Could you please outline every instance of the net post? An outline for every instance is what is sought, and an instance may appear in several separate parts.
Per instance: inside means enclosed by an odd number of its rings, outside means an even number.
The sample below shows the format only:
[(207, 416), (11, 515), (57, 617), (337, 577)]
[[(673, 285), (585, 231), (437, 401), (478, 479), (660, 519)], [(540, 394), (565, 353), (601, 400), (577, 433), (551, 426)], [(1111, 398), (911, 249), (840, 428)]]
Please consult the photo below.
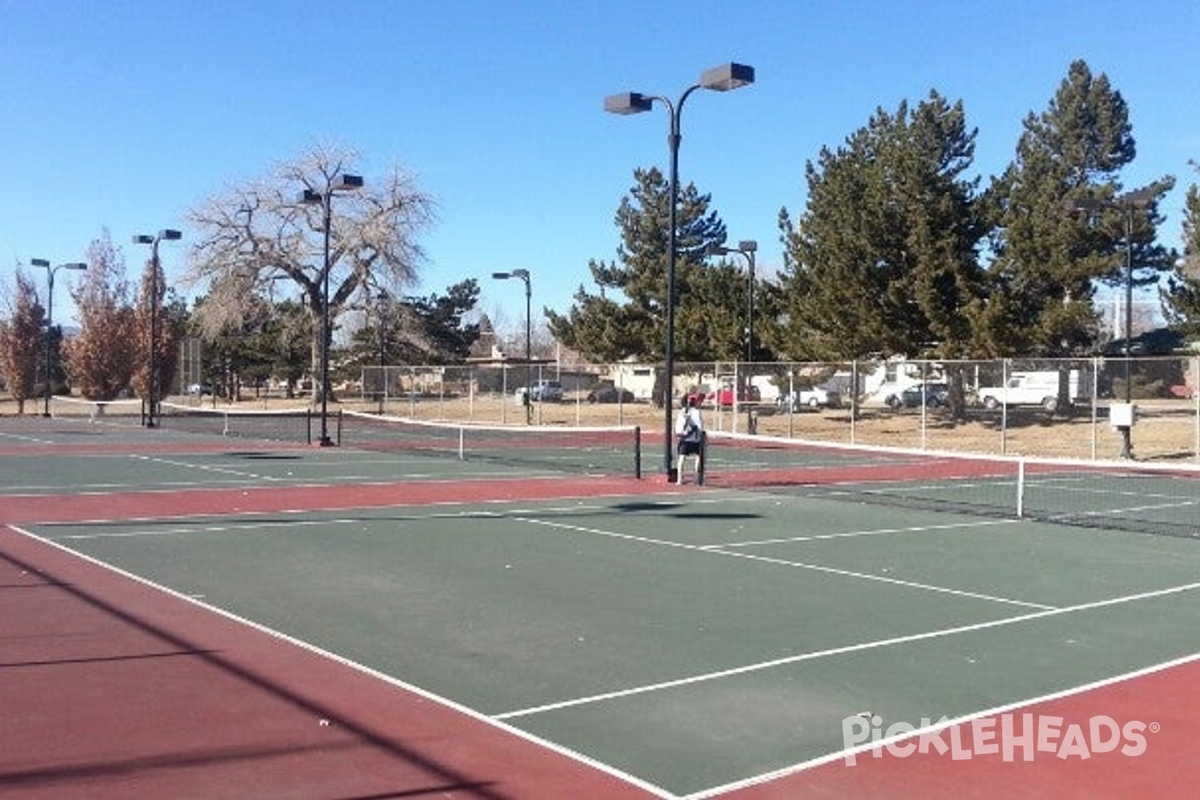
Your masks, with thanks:
[(635, 478), (640, 480), (642, 478), (641, 459), (641, 426), (635, 426), (633, 430), (634, 442), (634, 470)]
[(458, 429), (458, 456), (459, 460), (465, 460), (465, 437), (466, 429), (461, 426)]
[(1018, 459), (1017, 464), (1017, 484), (1016, 507), (1016, 516), (1019, 520), (1024, 518), (1024, 501), (1025, 485), (1026, 461), (1023, 457)]

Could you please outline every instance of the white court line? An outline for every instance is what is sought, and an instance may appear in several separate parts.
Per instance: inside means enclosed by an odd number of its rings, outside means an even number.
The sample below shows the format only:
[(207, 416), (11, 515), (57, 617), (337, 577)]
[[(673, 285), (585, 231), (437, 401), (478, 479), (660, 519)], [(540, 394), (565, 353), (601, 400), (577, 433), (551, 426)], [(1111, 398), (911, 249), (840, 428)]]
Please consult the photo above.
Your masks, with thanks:
[[(447, 511), (418, 514), (390, 515), (379, 518), (368, 517), (352, 518), (339, 517), (322, 519), (261, 520), (238, 523), (203, 525), (181, 525), (170, 528), (79, 534), (67, 534), (53, 537), (52, 541), (113, 539), (194, 535), (212, 533), (254, 532), (259, 531), (274, 533), (278, 530), (329, 525), (359, 525), (376, 522), (418, 522), (428, 520), (461, 519), (495, 519), (507, 517), (511, 513), (564, 513), (599, 510), (605, 506), (588, 506), (580, 505), (531, 509), (523, 509), (512, 512), (480, 510)], [(272, 512), (249, 512), (266, 515), (306, 515), (310, 516), (315, 512), (305, 509), (286, 509)], [(71, 522), (42, 525), (47, 528), (57, 525), (74, 527), (80, 523)]]
[(221, 474), (231, 475), (242, 478), (272, 482), (280, 480), (278, 478), (235, 469), (194, 463), (165, 458), (140, 455), (132, 455), (131, 459), (158, 464)]
[(14, 525), (7, 525), (10, 530), (116, 574), (267, 635), (275, 639), (426, 699), (557, 754), (594, 768), (666, 800), (676, 800), (676, 795), (633, 775), (565, 746), (502, 722), (472, 708), (307, 642), (228, 611), (143, 577), (36, 535), (27, 530)]
[(910, 733), (898, 734), (852, 748), (848, 748), (765, 773), (683, 796), (677, 800), (705, 800), (800, 773), (812, 768), (853, 756), (864, 755), (878, 748), (929, 735), (979, 719), (985, 719), (1105, 688), (1109, 686), (1143, 677), (1200, 660), (1200, 652), (1164, 662), (1130, 672), (1052, 693), (1020, 700), (1004, 705), (978, 711), (914, 730)]
[(815, 571), (833, 575), (877, 582), (956, 596), (1043, 610), (1055, 608), (1051, 606), (1008, 598), (876, 575), (803, 562), (718, 549), (712, 547), (652, 538), (540, 519), (514, 517), (519, 521), (543, 526), (648, 544), (658, 545), (759, 562)]
[[(366, 512), (411, 508), (442, 508), (458, 506), (495, 506), (513, 503), (511, 498), (498, 498), (481, 501), (450, 500), (412, 504), (401, 499), (389, 504), (355, 506), (344, 508), (314, 509), (230, 510), (218, 510), (207, 514), (191, 512), (172, 515), (161, 515), (141, 517), (106, 517), (65, 521), (34, 521), (28, 524), (48, 529), (103, 524), (129, 524), (172, 520), (205, 519), (215, 517), (251, 517), (272, 514), (306, 514), (360, 510)], [(612, 493), (592, 493), (578, 495), (575, 499), (582, 500), (630, 497), (626, 492)], [(310, 488), (314, 489), (341, 488), (341, 484), (318, 483), (314, 484), (298, 484), (292, 484), (290, 488)], [(98, 496), (121, 495), (125, 492), (78, 492), (76, 496), (94, 495)], [(459, 484), (460, 478), (428, 481), (429, 484), (448, 483)], [(394, 486), (397, 482), (390, 480), (358, 485), (373, 485)], [(21, 497), (58, 497), (62, 495), (15, 495)], [(147, 490), (146, 494), (162, 494), (168, 490)], [(241, 491), (245, 494), (260, 487), (242, 487)], [(554, 498), (560, 501), (570, 501), (572, 497)], [(412, 515), (412, 519), (420, 519), (420, 515)], [(535, 508), (530, 513), (544, 510)]]
[[(392, 516), (380, 520), (357, 518), (295, 519), (280, 521), (258, 521), (239, 524), (206, 525), (198, 526), (182, 526), (166, 529), (151, 529), (103, 533), (71, 534), (54, 537), (51, 541), (113, 539), (191, 535), (256, 531), (267, 533), (280, 529), (290, 529), (331, 525), (360, 525), (371, 522), (402, 522), (436, 519), (498, 518), (499, 512), (475, 511), (462, 511), (398, 517)], [(312, 512), (300, 509), (270, 512), (276, 514), (311, 514)]]
[(54, 440), (34, 436), (28, 435), (21, 435), (9, 433), (0, 433), (0, 439), (11, 439), (23, 442), (29, 442), (37, 444), (52, 445), (58, 443)]
[(700, 674), (668, 681), (567, 700), (493, 715), (494, 719), (505, 720), (551, 711), (585, 705), (730, 677), (833, 656), (870, 650), (1017, 624), (1025, 622), (1191, 591), (1200, 589), (1200, 581), (1173, 587), (1071, 606), (1044, 610), (1007, 618), (867, 642), (805, 653), (714, 672)]
[(1092, 512), (1082, 512), (1066, 513), (1054, 515), (1050, 518), (1055, 520), (1060, 519), (1068, 520), (1085, 517), (1100, 517), (1160, 510), (1167, 509), (1179, 509), (1199, 505), (1200, 501), (1190, 500), (1186, 501), (1178, 501), (1167, 503), (1110, 509), (1106, 509)]
[[(162, 487), (174, 487), (226, 485), (234, 490), (249, 491), (255, 490), (276, 491), (280, 486), (259, 486), (230, 482), (207, 481), (156, 483), (153, 488), (146, 489), (126, 484), (101, 484), (105, 491), (73, 491), (71, 496), (119, 496), (130, 493), (147, 494), (176, 493), (179, 489)], [(395, 486), (412, 477), (406, 474), (399, 474), (393, 477), (367, 476), (337, 476), (335, 480), (321, 480), (310, 477), (294, 478), (295, 482), (287, 482), (287, 488), (324, 489), (345, 487), (347, 480), (358, 480), (357, 486)], [(478, 473), (460, 472), (450, 476), (443, 474), (429, 474), (430, 479), (422, 484), (461, 484), (463, 480), (476, 478), (499, 482), (518, 482), (530, 479), (530, 475), (499, 475), (489, 472)], [(27, 498), (63, 496), (60, 485), (57, 492), (26, 492), (16, 493), (0, 492), (0, 496)], [(590, 494), (586, 497), (628, 496), (628, 492), (619, 494)], [(451, 502), (465, 505), (471, 501), (456, 500)], [(407, 505), (402, 501), (396, 503), (397, 507)]]
[(810, 541), (818, 541), (902, 533), (950, 530), (984, 526), (1007, 525), (1018, 522), (1018, 520), (987, 520), (939, 525), (931, 525), (844, 532), (839, 533), (777, 538), (752, 541), (742, 541), (704, 545), (701, 549), (721, 550), (770, 544), (779, 544)]

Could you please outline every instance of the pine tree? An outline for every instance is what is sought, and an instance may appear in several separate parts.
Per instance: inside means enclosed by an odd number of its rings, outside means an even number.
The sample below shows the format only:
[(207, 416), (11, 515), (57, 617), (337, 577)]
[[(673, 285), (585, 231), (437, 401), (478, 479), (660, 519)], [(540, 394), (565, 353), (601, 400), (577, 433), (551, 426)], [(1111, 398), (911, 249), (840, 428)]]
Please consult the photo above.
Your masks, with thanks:
[[(1032, 354), (1048, 356), (1068, 356), (1092, 351), (1099, 331), (1093, 301), (1098, 283), (1123, 284), (1127, 221), (1132, 220), (1137, 285), (1153, 281), (1170, 263), (1169, 253), (1153, 244), (1158, 217), (1154, 202), (1121, 208), (1119, 174), (1137, 155), (1127, 104), (1103, 74), (1094, 76), (1085, 61), (1075, 61), (1043, 114), (1027, 116), (1014, 161), (988, 191), (995, 222), (992, 301), (979, 325), (990, 355)], [(1171, 187), (1169, 178), (1149, 188), (1157, 199)]]
[[(622, 237), (615, 262), (591, 261), (588, 266), (600, 293), (594, 294), (580, 286), (570, 310), (564, 315), (546, 309), (550, 330), (561, 344), (597, 361), (616, 361), (631, 357), (647, 360), (660, 359), (665, 351), (668, 246), (669, 242), (669, 183), (657, 168), (635, 170), (630, 195), (622, 199), (614, 219)], [(704, 262), (709, 245), (721, 245), (726, 237), (724, 224), (710, 208), (710, 197), (699, 193), (693, 184), (680, 188), (677, 221), (675, 354), (678, 361), (709, 360), (725, 340), (739, 341), (729, 330), (713, 331), (714, 310), (712, 282), (721, 280), (709, 274)], [(722, 306), (731, 307), (728, 296)]]
[(366, 308), (368, 323), (354, 334), (348, 366), (359, 371), (364, 366), (377, 364), (382, 356), (385, 363), (393, 365), (404, 364), (450, 365), (464, 363), (472, 346), (480, 336), (480, 323), (464, 321), (478, 303), (479, 287), (476, 279), (468, 279), (448, 287), (445, 295), (434, 293), (426, 297), (407, 297), (398, 301), (378, 301), (372, 306)]
[(976, 210), (975, 183), (961, 177), (973, 160), (975, 131), (967, 129), (962, 103), (951, 105), (934, 91), (913, 111), (903, 102), (894, 114), (878, 109), (866, 126), (853, 134), (839, 150), (822, 149), (817, 164), (807, 164), (808, 209), (794, 227), (785, 208), (779, 216), (786, 251), (779, 303), (788, 323), (779, 332), (776, 348), (798, 359), (849, 359), (870, 354), (955, 357), (970, 355), (974, 346), (971, 322), (986, 295), (976, 252), (985, 230)]
[(1172, 323), (1180, 330), (1192, 337), (1200, 337), (1200, 187), (1194, 184), (1188, 188), (1185, 203), (1185, 216), (1183, 224), (1184, 244), (1184, 255), (1170, 279), (1164, 295), (1164, 307)]

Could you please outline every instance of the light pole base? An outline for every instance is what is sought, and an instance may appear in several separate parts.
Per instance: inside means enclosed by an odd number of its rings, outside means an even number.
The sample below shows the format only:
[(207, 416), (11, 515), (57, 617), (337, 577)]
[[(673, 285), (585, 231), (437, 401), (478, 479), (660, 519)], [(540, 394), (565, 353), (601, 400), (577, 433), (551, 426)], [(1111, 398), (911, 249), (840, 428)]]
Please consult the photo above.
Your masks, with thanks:
[(1122, 446), (1119, 458), (1125, 460), (1133, 460), (1133, 456), (1131, 436), (1131, 426), (1123, 426), (1117, 427), (1122, 439)]

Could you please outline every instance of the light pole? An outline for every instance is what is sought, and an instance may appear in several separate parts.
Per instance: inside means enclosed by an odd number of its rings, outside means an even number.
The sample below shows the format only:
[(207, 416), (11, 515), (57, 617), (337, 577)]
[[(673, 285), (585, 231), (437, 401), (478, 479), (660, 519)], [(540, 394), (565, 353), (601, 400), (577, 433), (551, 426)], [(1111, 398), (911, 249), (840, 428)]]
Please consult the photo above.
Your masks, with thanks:
[(363, 177), (355, 175), (342, 174), (331, 180), (324, 194), (311, 189), (304, 189), (299, 198), (300, 203), (309, 205), (320, 204), (323, 208), (323, 257), (322, 280), (322, 307), (320, 369), (321, 403), (321, 431), (318, 444), (323, 447), (332, 446), (333, 442), (328, 435), (328, 398), (330, 391), (329, 369), (330, 365), (329, 349), (331, 340), (329, 287), (331, 266), (330, 255), (330, 245), (332, 209), (332, 198), (335, 194), (359, 190), (364, 184)]
[(753, 240), (744, 240), (739, 242), (737, 248), (729, 248), (711, 244), (707, 250), (707, 254), (720, 256), (733, 255), (740, 255), (746, 259), (748, 272), (748, 296), (746, 332), (746, 360), (749, 364), (754, 361), (754, 297), (757, 242)]
[(684, 103), (695, 90), (702, 88), (717, 91), (729, 91), (753, 83), (755, 79), (754, 67), (735, 63), (729, 63), (704, 71), (698, 83), (687, 88), (673, 105), (668, 97), (630, 92), (605, 97), (604, 105), (607, 112), (625, 115), (650, 111), (655, 100), (665, 106), (669, 114), (669, 131), (668, 140), (670, 159), (669, 184), (669, 231), (666, 300), (666, 337), (664, 367), (666, 386), (662, 400), (665, 412), (663, 472), (670, 478), (674, 477), (672, 464), (673, 414), (672, 399), (674, 368), (675, 269), (677, 244), (678, 156), (681, 139), (680, 121)]
[[(1135, 208), (1143, 208), (1153, 202), (1155, 195), (1148, 188), (1129, 192), (1117, 198), (1115, 202), (1124, 207), (1126, 214), (1125, 247), (1126, 264), (1125, 277), (1124, 342), (1124, 401), (1132, 414), (1132, 298), (1134, 277), (1133, 254), (1133, 221)], [(1122, 445), (1121, 459), (1132, 459), (1132, 415), (1129, 425), (1121, 425)]]
[(52, 267), (48, 260), (35, 258), (30, 260), (33, 266), (45, 268), (47, 272), (48, 291), (47, 300), (46, 330), (44, 341), (44, 406), (43, 417), (50, 417), (51, 381), (51, 338), (55, 274), (59, 269), (76, 270), (87, 270), (87, 264), (75, 262), (56, 265)]
[[(720, 256), (739, 255), (746, 259), (748, 275), (748, 291), (746, 333), (746, 353), (747, 371), (754, 360), (754, 311), (755, 263), (757, 244), (756, 240), (744, 240), (739, 242), (737, 248), (729, 248), (711, 244), (707, 250), (707, 254)], [(753, 408), (750, 402), (746, 402), (747, 432), (753, 434), (756, 428)], [(745, 384), (748, 388), (752, 384), (747, 374)], [(739, 387), (735, 387), (735, 393), (739, 393)]]
[(162, 229), (155, 235), (137, 235), (133, 237), (134, 244), (147, 244), (151, 245), (150, 317), (148, 369), (149, 367), (146, 428), (155, 428), (155, 414), (157, 410), (157, 382), (158, 378), (157, 351), (158, 298), (159, 288), (159, 257), (158, 252), (159, 242), (163, 240), (180, 240), (182, 235), (180, 231), (172, 229)]
[(1107, 202), (1084, 199), (1069, 202), (1070, 210), (1093, 210), (1107, 205), (1122, 209), (1125, 213), (1125, 237), (1124, 314), (1124, 341), (1123, 345), (1124, 367), (1124, 402), (1129, 419), (1116, 426), (1122, 438), (1121, 459), (1132, 459), (1132, 424), (1133, 420), (1132, 391), (1132, 306), (1134, 275), (1133, 254), (1133, 222), (1135, 209), (1144, 208), (1154, 202), (1157, 193), (1146, 187), (1120, 195)]
[(381, 416), (385, 411), (386, 381), (385, 352), (386, 352), (385, 319), (386, 304), (389, 299), (387, 292), (381, 290), (376, 294), (377, 310), (377, 323), (379, 327), (378, 354), (379, 379), (380, 380), (378, 412)]
[(503, 280), (515, 278), (524, 281), (526, 305), (525, 338), (526, 385), (523, 403), (526, 410), (526, 424), (532, 423), (531, 372), (531, 277), (529, 271), (525, 269), (515, 269), (508, 272), (495, 272), (491, 275), (494, 279)]

